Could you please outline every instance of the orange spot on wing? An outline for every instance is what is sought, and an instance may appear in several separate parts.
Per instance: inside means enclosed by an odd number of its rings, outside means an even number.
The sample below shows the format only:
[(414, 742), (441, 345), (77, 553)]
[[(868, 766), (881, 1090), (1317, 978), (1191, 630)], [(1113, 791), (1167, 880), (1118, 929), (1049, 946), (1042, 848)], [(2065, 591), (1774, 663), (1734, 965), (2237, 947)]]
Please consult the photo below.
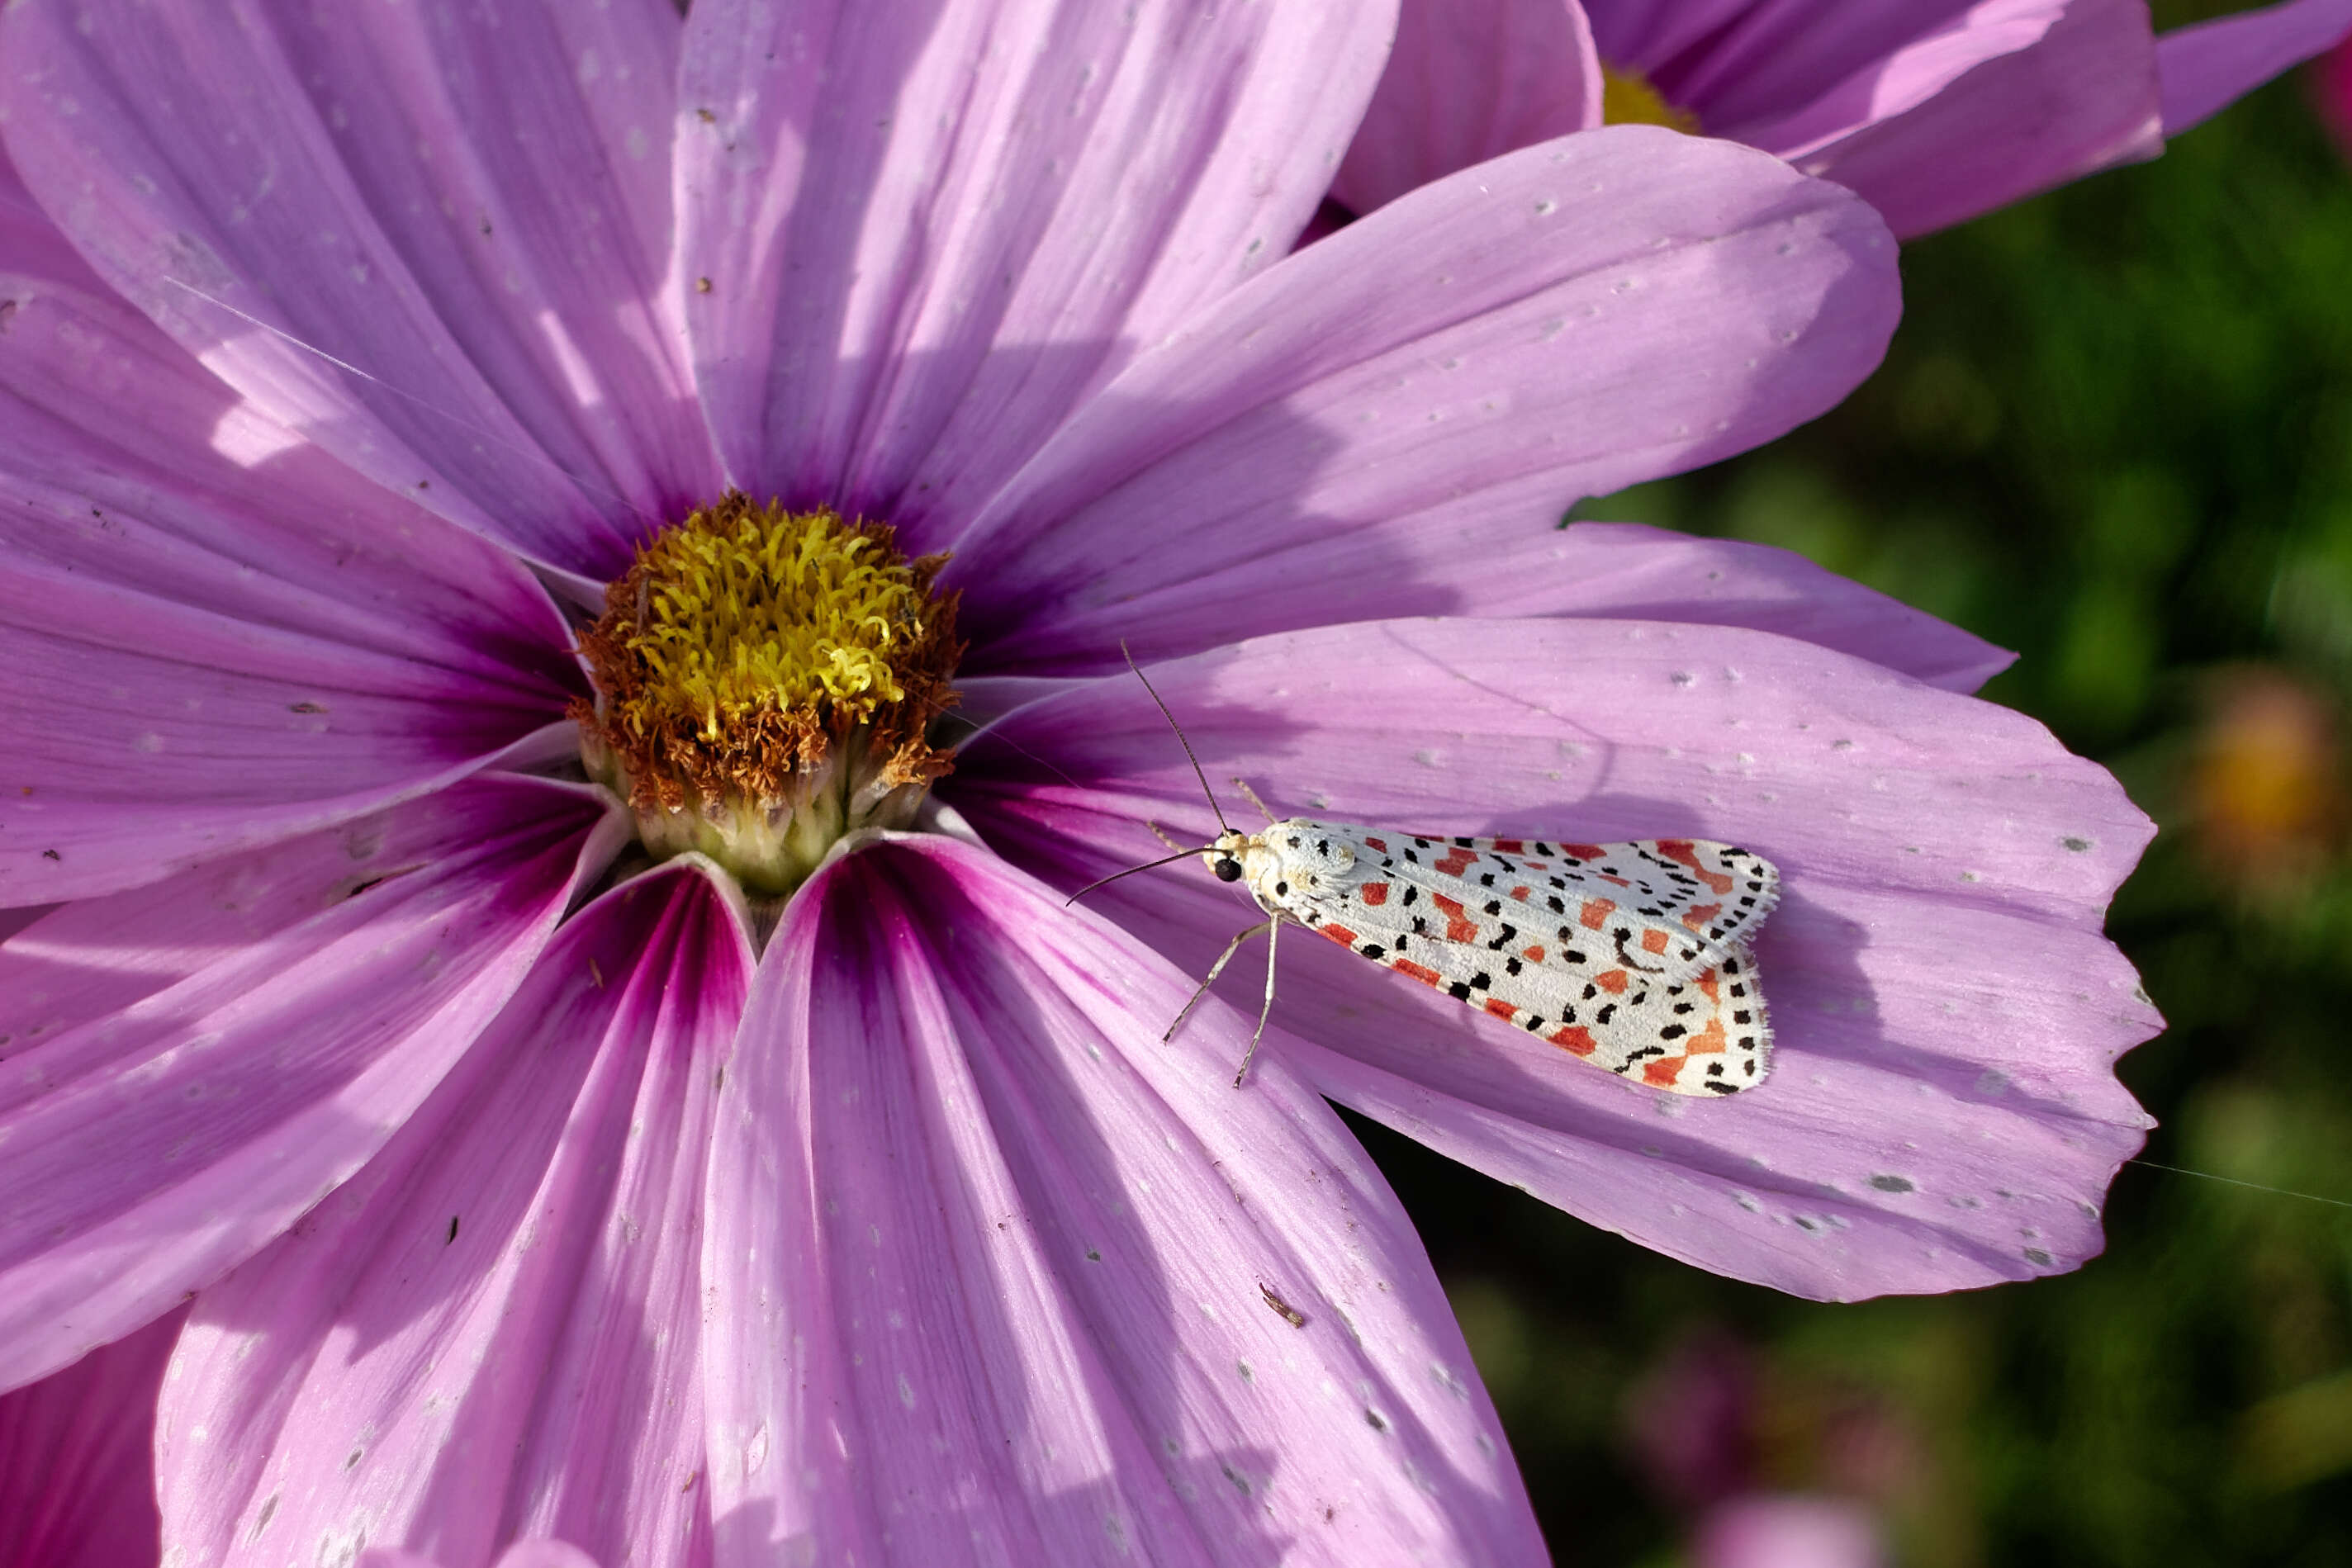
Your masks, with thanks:
[(1368, 836), (1364, 841), (1368, 847), (1376, 852), (1386, 853), (1388, 850), (1385, 841), (1380, 838)]
[(1494, 1016), (1508, 1020), (1514, 1019), (1518, 1009), (1514, 1004), (1500, 998), (1491, 997), (1484, 1003), (1484, 1009)]
[(1599, 930), (1603, 926), (1609, 915), (1617, 907), (1613, 902), (1606, 899), (1588, 899), (1582, 903), (1580, 912), (1580, 924), (1587, 929)]
[(1523, 949), (1521, 956), (1532, 962), (1540, 963), (1544, 961), (1546, 951), (1541, 945), (1534, 945)]
[(1601, 858), (1603, 852), (1601, 846), (1591, 844), (1571, 843), (1563, 843), (1560, 847), (1563, 853), (1585, 861)]
[(1480, 927), (1466, 916), (1464, 907), (1459, 902), (1443, 894), (1433, 894), (1432, 903), (1447, 919), (1446, 939), (1459, 943), (1476, 941), (1480, 935)]
[(1433, 988), (1439, 987), (1442, 977), (1434, 971), (1412, 961), (1401, 959), (1395, 962), (1392, 967), (1396, 971)]
[(1493, 841), (1493, 849), (1498, 852), (1517, 855), (1524, 852), (1524, 841), (1515, 839), (1497, 839)]
[(1696, 906), (1685, 912), (1682, 917), (1683, 923), (1691, 930), (1703, 934), (1707, 926), (1722, 910), (1722, 904), (1718, 903)]
[(1726, 1036), (1721, 1020), (1715, 1018), (1705, 1029), (1687, 1038), (1684, 1051), (1678, 1055), (1652, 1060), (1643, 1066), (1643, 1074), (1645, 1083), (1661, 1087), (1672, 1085), (1679, 1077), (1683, 1069), (1694, 1056), (1722, 1053), (1727, 1048)]
[(1597, 1049), (1597, 1043), (1583, 1026), (1565, 1026), (1546, 1037), (1549, 1042), (1559, 1046), (1579, 1057), (1590, 1057)]
[(1327, 922), (1317, 929), (1325, 936), (1340, 945), (1351, 946), (1358, 939), (1358, 934), (1348, 928), (1336, 923)]
[(1366, 905), (1378, 906), (1386, 903), (1390, 891), (1390, 884), (1383, 883), (1365, 883), (1360, 890), (1362, 901)]
[(1664, 930), (1653, 927), (1643, 931), (1642, 937), (1642, 946), (1644, 951), (1654, 956), (1664, 952), (1669, 941), (1668, 934)]
[(1434, 863), (1433, 869), (1444, 875), (1457, 878), (1478, 859), (1475, 852), (1457, 846), (1448, 850), (1445, 855)]
[(1605, 971), (1595, 976), (1592, 982), (1598, 988), (1613, 995), (1622, 995), (1628, 988), (1629, 977), (1622, 968)]
[(1527, 901), (1531, 895), (1531, 889), (1524, 884), (1511, 888), (1509, 896), (1519, 901)]
[(1711, 1004), (1719, 1004), (1719, 971), (1714, 967), (1709, 967), (1699, 976), (1694, 983), (1698, 989)]
[(1692, 871), (1719, 895), (1730, 894), (1735, 882), (1730, 876), (1709, 869), (1699, 860), (1690, 841), (1675, 840), (1657, 841), (1656, 847), (1660, 853)]

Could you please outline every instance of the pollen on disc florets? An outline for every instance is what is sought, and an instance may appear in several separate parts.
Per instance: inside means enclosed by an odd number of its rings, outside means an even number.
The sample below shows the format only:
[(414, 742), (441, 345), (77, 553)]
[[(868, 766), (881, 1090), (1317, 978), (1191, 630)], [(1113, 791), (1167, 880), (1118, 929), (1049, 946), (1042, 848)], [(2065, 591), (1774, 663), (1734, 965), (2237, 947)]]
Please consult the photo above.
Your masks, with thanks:
[(950, 752), (929, 742), (930, 725), (956, 698), (949, 682), (961, 648), (954, 634), (956, 596), (932, 589), (945, 557), (905, 558), (887, 525), (845, 521), (829, 508), (796, 513), (734, 492), (657, 534), (607, 591), (604, 614), (579, 636), (598, 695), (575, 707), (588, 770), (628, 798), (646, 850), (660, 857), (698, 849), (761, 894), (787, 893), (812, 871), (836, 840), (861, 829), (905, 827), (932, 781), (950, 769)]

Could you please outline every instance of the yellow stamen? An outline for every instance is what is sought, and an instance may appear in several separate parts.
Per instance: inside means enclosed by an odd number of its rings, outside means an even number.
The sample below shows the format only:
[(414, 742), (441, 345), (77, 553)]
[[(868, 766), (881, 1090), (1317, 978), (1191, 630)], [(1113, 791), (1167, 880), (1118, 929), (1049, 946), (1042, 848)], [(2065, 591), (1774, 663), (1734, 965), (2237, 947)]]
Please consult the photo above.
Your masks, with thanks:
[(955, 698), (948, 682), (961, 649), (954, 635), (955, 596), (931, 591), (943, 556), (909, 560), (897, 550), (887, 526), (845, 522), (829, 509), (797, 514), (732, 493), (656, 536), (607, 591), (605, 614), (580, 636), (599, 697), (576, 708), (589, 770), (628, 796), (646, 847), (657, 855), (696, 849), (710, 854), (758, 892), (789, 892), (836, 838), (865, 826), (902, 827), (930, 781), (950, 770), (950, 754), (929, 744), (929, 726)]

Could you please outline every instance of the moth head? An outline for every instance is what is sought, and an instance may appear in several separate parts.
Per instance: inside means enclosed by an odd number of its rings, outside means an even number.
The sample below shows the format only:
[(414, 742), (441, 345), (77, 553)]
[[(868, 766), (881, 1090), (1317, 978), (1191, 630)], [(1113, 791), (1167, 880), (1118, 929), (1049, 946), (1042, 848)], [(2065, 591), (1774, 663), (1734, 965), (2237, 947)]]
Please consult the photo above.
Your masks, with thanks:
[(1241, 880), (1245, 873), (1241, 855), (1247, 845), (1246, 836), (1235, 831), (1229, 830), (1219, 837), (1209, 849), (1203, 852), (1203, 859), (1220, 881), (1230, 883)]

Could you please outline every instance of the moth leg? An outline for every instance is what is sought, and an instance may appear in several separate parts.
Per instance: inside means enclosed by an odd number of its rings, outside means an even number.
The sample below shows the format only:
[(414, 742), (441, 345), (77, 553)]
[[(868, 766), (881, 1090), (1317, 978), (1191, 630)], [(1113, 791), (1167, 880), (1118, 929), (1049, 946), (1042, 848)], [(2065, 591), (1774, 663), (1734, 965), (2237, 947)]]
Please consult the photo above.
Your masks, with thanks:
[(1247, 782), (1238, 775), (1231, 780), (1240, 792), (1266, 818), (1269, 825), (1278, 821)]
[(1193, 1009), (1213, 987), (1221, 973), (1244, 942), (1262, 931), (1270, 933), (1276, 922), (1270, 920), (1243, 930), (1232, 939), (1190, 998), (1163, 1034), (1162, 1043), (1170, 1042)]
[(1180, 843), (1160, 827), (1158, 823), (1146, 820), (1145, 825), (1171, 850), (1181, 852), (1189, 847)]
[(1265, 997), (1260, 1017), (1249, 1048), (1234, 1079), (1234, 1085), (1237, 1090), (1242, 1087), (1262, 1038), (1275, 998), (1276, 985), (1276, 951), (1280, 920), (1276, 919), (1266, 923), (1268, 940), (1268, 958)]

